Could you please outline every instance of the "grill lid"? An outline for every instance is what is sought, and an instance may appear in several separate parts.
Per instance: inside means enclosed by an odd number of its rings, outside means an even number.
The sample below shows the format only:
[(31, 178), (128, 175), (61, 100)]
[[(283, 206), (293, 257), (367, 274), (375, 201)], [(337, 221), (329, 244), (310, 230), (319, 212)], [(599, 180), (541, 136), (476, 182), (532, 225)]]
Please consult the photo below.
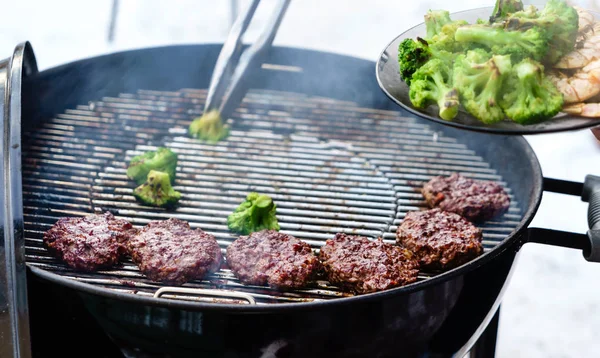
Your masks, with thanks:
[[(215, 235), (223, 251), (235, 238), (226, 227), (226, 217), (251, 190), (266, 193), (273, 197), (282, 231), (306, 241), (315, 251), (337, 232), (383, 238), (386, 242), (395, 243), (395, 230), (407, 211), (426, 208), (419, 190), (423, 183), (434, 176), (460, 172), (469, 177), (504, 182), (495, 170), (472, 150), (456, 139), (434, 131), (428, 125), (397, 112), (362, 107), (352, 102), (289, 92), (252, 89), (229, 120), (231, 134), (227, 141), (207, 145), (187, 136), (187, 127), (200, 113), (206, 98), (206, 89), (184, 89), (172, 92), (143, 90), (106, 98), (66, 111), (25, 134), (23, 173), (26, 250), (28, 264), (72, 280), (130, 295), (218, 303), (258, 304), (293, 303), (333, 299), (350, 296), (325, 281), (318, 281), (314, 287), (282, 293), (268, 288), (241, 284), (228, 269), (222, 269), (206, 279), (185, 284), (186, 291), (168, 289), (145, 278), (129, 260), (120, 267), (91, 274), (75, 272), (49, 255), (42, 245), (42, 235), (60, 217), (110, 211), (140, 227), (150, 221), (176, 217)], [(165, 144), (179, 154), (179, 163), (175, 189), (182, 193), (179, 209), (172, 211), (139, 205), (130, 193), (135, 186), (124, 174), (131, 157)], [(507, 214), (482, 226), (484, 250), (488, 252), (517, 228), (522, 218), (518, 204), (507, 187), (512, 203)], [(421, 273), (419, 281), (434, 277), (436, 273)], [(191, 293), (188, 289), (210, 290)]]

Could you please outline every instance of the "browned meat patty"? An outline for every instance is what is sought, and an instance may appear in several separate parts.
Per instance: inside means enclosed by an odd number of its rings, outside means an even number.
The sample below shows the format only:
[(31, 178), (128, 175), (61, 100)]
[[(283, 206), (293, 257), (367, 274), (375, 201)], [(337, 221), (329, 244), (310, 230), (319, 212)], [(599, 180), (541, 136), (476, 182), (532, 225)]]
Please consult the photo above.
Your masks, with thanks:
[(416, 281), (418, 273), (418, 263), (407, 250), (391, 244), (386, 243), (381, 240), (370, 240), (365, 237), (348, 235), (339, 232), (334, 239), (327, 240), (325, 245), (321, 248), (319, 258), (320, 258), (329, 281), (345, 289), (358, 293), (370, 293), (408, 284)]
[(413, 252), (423, 269), (442, 270), (450, 269), (467, 262), (481, 254), (484, 250), (481, 243), (482, 237), (482, 232), (470, 222), (458, 215), (437, 208), (424, 211), (408, 212), (397, 230), (397, 240), (398, 244)]
[(124, 220), (115, 218), (109, 211), (104, 214), (94, 214), (83, 217), (67, 217), (61, 218), (43, 235), (43, 241), (50, 252), (74, 269), (82, 271), (93, 271), (114, 266), (126, 252), (126, 242), (137, 232), (130, 223)]
[(501, 185), (491, 181), (483, 181), (470, 179), (456, 173), (448, 177), (437, 176), (424, 185), (422, 192), (430, 208), (438, 207), (445, 211), (456, 213), (473, 222), (488, 220), (502, 214), (507, 211), (510, 203), (509, 197)]
[(245, 284), (264, 285), (279, 289), (301, 288), (313, 281), (320, 267), (319, 261), (308, 244), (290, 235), (284, 234), (274, 230), (263, 230), (246, 236), (241, 236), (228, 247), (226, 255), (228, 265), (236, 276)]
[(172, 218), (167, 220), (150, 222), (143, 228), (129, 241), (128, 246), (133, 262), (137, 264), (141, 272), (151, 280), (174, 285), (181, 285), (191, 280), (200, 279), (219, 269), (222, 261), (222, 255), (218, 243), (213, 236), (199, 229), (192, 230), (188, 223), (178, 219)]

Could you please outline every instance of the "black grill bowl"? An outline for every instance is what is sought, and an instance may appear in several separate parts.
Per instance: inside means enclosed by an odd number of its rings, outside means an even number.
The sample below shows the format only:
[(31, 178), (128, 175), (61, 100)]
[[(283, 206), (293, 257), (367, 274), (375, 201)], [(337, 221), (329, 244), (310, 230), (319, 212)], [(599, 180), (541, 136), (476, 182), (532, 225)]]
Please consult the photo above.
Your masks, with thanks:
[[(393, 240), (393, 232), (407, 210), (423, 208), (422, 198), (410, 193), (398, 194), (397, 187), (415, 189), (431, 176), (450, 172), (452, 168), (462, 168), (474, 176), (499, 177), (514, 199), (508, 216), (484, 228), (485, 255), (445, 274), (425, 275), (415, 284), (374, 294), (309, 301), (285, 298), (253, 306), (238, 304), (176, 300), (137, 294), (105, 284), (94, 284), (94, 276), (72, 279), (78, 275), (46, 257), (39, 243), (40, 234), (59, 216), (108, 208), (137, 221), (139, 226), (160, 212), (152, 211), (144, 217), (118, 206), (122, 203), (69, 198), (69, 186), (63, 192), (35, 194), (33, 188), (46, 186), (31, 167), (43, 172), (46, 164), (67, 152), (47, 153), (45, 148), (54, 145), (61, 131), (72, 132), (81, 148), (93, 148), (93, 136), (112, 135), (100, 126), (79, 133), (62, 114), (84, 115), (82, 111), (99, 111), (112, 105), (111, 98), (132, 99), (137, 94), (159, 96), (187, 89), (206, 89), (221, 45), (199, 45), (155, 48), (118, 53), (79, 61), (45, 71), (25, 82), (23, 88), (23, 144), (25, 221), (33, 343), (43, 344), (45, 353), (54, 351), (64, 357), (78, 355), (62, 345), (46, 346), (43, 342), (58, 342), (69, 336), (84, 343), (90, 339), (76, 329), (79, 318), (88, 314), (116, 341), (151, 352), (174, 356), (257, 357), (434, 357), (466, 352), (496, 312), (520, 246), (529, 239), (527, 227), (539, 205), (542, 191), (542, 175), (536, 156), (523, 138), (471, 133), (429, 122), (424, 123), (393, 105), (380, 90), (375, 79), (373, 62), (333, 54), (289, 48), (273, 47), (265, 67), (252, 75), (250, 94), (260, 97), (273, 91), (285, 91), (288, 96), (317, 99), (325, 119), (337, 121), (331, 125), (333, 137), (310, 139), (313, 123), (277, 128), (278, 123), (270, 122), (276, 135), (311, 142), (304, 147), (337, 141), (343, 144), (335, 152), (358, 149), (344, 147), (355, 137), (366, 144), (369, 140), (360, 136), (362, 129), (409, 124), (406, 135), (386, 140), (374, 138), (373, 147), (390, 145), (394, 161), (393, 145), (408, 143), (402, 150), (428, 153), (428, 159), (404, 172), (375, 154), (358, 156), (390, 185), (392, 212), (381, 234), (386, 240)], [(146, 136), (139, 133), (128, 149), (127, 139), (115, 147), (123, 152), (137, 146), (155, 146), (166, 140), (177, 141), (153, 111), (146, 125), (165, 135)], [(135, 114), (120, 112), (105, 120), (126, 128), (119, 135), (126, 137), (128, 128), (135, 127)], [(118, 166), (115, 172), (98, 172), (91, 190), (97, 194), (106, 176), (118, 175)], [(448, 164), (444, 143), (460, 150), (456, 157), (463, 165)], [(63, 173), (70, 169), (56, 169), (54, 180), (80, 180)], [(232, 239), (215, 224), (214, 230), (224, 246)], [(136, 276), (141, 290), (151, 292), (151, 284)], [(109, 162), (109, 167), (126, 162), (127, 154)], [(234, 118), (234, 123), (252, 126), (251, 119)], [(302, 237), (302, 229), (289, 226), (286, 230)], [(420, 143), (410, 144), (411, 136), (419, 137)], [(89, 354), (105, 356), (100, 349)], [(357, 124), (348, 124), (353, 114)], [(335, 119), (336, 110), (344, 115)], [(480, 161), (469, 163), (470, 156)], [(59, 323), (63, 329), (52, 330)]]

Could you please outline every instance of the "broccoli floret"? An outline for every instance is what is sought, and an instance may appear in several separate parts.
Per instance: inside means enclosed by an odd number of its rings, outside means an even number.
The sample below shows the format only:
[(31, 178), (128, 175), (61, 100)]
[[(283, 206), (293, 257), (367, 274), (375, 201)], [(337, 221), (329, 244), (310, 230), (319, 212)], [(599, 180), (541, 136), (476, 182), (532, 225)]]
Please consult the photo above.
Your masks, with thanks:
[(543, 28), (547, 33), (549, 38), (549, 50), (547, 55), (543, 60), (545, 63), (554, 64), (564, 55), (572, 51), (576, 41), (578, 30), (578, 15), (575, 9), (562, 0), (549, 0), (540, 13), (533, 6), (527, 9), (513, 14), (506, 19), (505, 28), (509, 30), (523, 30), (535, 27)]
[(189, 134), (193, 137), (210, 142), (217, 142), (228, 136), (229, 132), (228, 128), (223, 125), (222, 119), (218, 110), (211, 110), (192, 122), (189, 127)]
[(510, 19), (519, 18), (529, 19), (533, 19), (539, 17), (539, 13), (538, 8), (533, 5), (529, 5), (531, 6), (526, 7), (520, 11), (510, 14), (506, 20), (506, 23), (510, 22)]
[(239, 205), (227, 219), (227, 223), (230, 230), (245, 235), (255, 232), (267, 229), (276, 230), (280, 229), (276, 216), (276, 205), (269, 196), (260, 194), (254, 192), (247, 195), (246, 200)]
[(420, 38), (415, 41), (415, 40), (408, 38), (400, 43), (398, 50), (398, 59), (401, 77), (409, 86), (413, 73), (431, 58), (431, 52), (426, 41)]
[(507, 78), (505, 89), (505, 93), (501, 99), (500, 104), (507, 116), (516, 122), (523, 124), (531, 124), (539, 122), (552, 117), (559, 113), (563, 105), (563, 99), (562, 95), (548, 78), (544, 77), (544, 65), (530, 59), (526, 59), (513, 67), (513, 71)]
[(506, 55), (498, 55), (492, 56), (484, 50), (468, 51), (466, 55), (459, 55), (456, 60), (454, 66), (453, 75), (454, 85), (458, 90), (460, 94), (461, 102), (467, 111), (486, 124), (497, 122), (503, 120), (505, 116), (499, 104), (502, 92), (503, 84), (505, 76), (510, 72), (511, 65), (510, 56)]
[(154, 151), (150, 151), (138, 156), (132, 158), (126, 173), (129, 178), (134, 180), (139, 186), (146, 181), (148, 173), (152, 170), (166, 172), (169, 176), (172, 183), (175, 181), (176, 170), (178, 158), (177, 155), (168, 148), (161, 147)]
[(451, 120), (457, 115), (459, 103), (458, 92), (452, 86), (452, 81), (451, 68), (449, 63), (435, 57), (426, 63), (413, 74), (412, 81), (409, 92), (409, 97), (413, 105), (417, 108), (424, 108), (428, 104), (432, 102), (437, 103), (439, 110), (439, 116), (446, 120)]
[(468, 25), (468, 22), (464, 20), (459, 20), (453, 21), (450, 17), (448, 11), (440, 10), (430, 11), (425, 16), (425, 20), (427, 36), (426, 40), (432, 50), (434, 58), (436, 56), (435, 52), (440, 50), (452, 53), (455, 52), (463, 52), (465, 49), (465, 43), (456, 43), (455, 38), (456, 29), (461, 26)]
[(523, 3), (519, 0), (496, 0), (495, 6), (490, 17), (489, 22), (493, 23), (506, 18), (511, 14), (523, 10)]
[(455, 39), (455, 34), (458, 28), (462, 26), (468, 25), (468, 22), (463, 20), (456, 20), (458, 21), (453, 21), (442, 26), (439, 32), (431, 38), (428, 41), (430, 47), (434, 56), (441, 57), (436, 55), (436, 52), (441, 51), (446, 51), (451, 53), (462, 52), (466, 50), (470, 45), (470, 44), (462, 42), (457, 42)]
[(430, 10), (424, 15), (424, 20), (426, 28), (427, 39), (430, 39), (438, 33), (440, 32), (443, 26), (451, 22), (452, 22), (449, 12), (445, 10)]
[(478, 43), (487, 47), (491, 48), (493, 53), (503, 55), (511, 55), (514, 62), (518, 62), (524, 58), (530, 57), (539, 61), (545, 57), (548, 51), (548, 42), (549, 38), (547, 33), (544, 29), (537, 27), (533, 27), (525, 31), (509, 31), (499, 28), (482, 25), (471, 25), (467, 26), (462, 26), (457, 29), (455, 36), (456, 41)]
[(169, 173), (153, 170), (151, 170), (148, 174), (146, 182), (134, 189), (133, 193), (134, 197), (143, 203), (152, 206), (169, 207), (177, 203), (181, 197), (181, 193), (174, 190), (171, 184)]

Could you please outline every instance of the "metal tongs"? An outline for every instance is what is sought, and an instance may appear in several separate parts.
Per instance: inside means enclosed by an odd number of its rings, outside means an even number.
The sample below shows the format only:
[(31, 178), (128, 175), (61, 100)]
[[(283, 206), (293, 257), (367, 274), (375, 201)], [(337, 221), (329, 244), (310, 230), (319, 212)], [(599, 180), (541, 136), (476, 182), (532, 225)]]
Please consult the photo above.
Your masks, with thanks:
[(260, 66), (266, 57), (289, 4), (291, 0), (279, 0), (272, 15), (259, 38), (242, 54), (242, 37), (246, 31), (261, 0), (252, 0), (246, 11), (238, 16), (230, 31), (217, 60), (212, 76), (204, 109), (204, 114), (216, 109), (225, 121), (237, 107), (245, 95), (248, 88), (247, 84), (248, 74)]

